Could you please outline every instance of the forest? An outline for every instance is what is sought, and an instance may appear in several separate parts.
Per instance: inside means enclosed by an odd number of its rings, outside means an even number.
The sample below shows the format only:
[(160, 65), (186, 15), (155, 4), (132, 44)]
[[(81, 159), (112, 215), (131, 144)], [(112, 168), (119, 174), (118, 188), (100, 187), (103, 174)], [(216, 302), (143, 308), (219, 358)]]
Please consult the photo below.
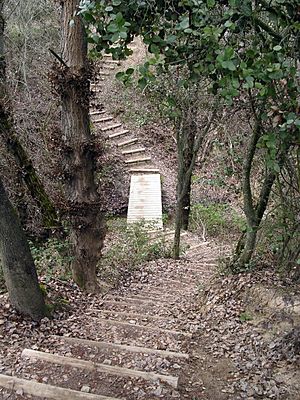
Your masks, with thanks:
[(0, 0), (0, 400), (48, 399), (65, 400), (152, 400), (159, 399), (222, 400), (261, 399), (300, 400), (300, 7), (299, 0), (75, 0)]

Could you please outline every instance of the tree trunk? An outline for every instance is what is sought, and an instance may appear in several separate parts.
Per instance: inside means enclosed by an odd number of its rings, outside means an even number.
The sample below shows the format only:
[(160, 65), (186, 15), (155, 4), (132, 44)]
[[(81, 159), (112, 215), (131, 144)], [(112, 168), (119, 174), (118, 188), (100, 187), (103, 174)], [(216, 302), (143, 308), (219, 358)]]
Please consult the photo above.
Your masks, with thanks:
[(17, 216), (5, 192), (2, 182), (0, 181), (0, 258), (3, 270), (4, 277), (11, 303), (21, 314), (28, 315), (35, 320), (43, 318), (46, 314), (46, 308), (43, 296), (38, 284), (38, 280), (34, 264), (26, 238), (18, 221)]
[(183, 174), (184, 184), (182, 188), (181, 199), (182, 197), (182, 229), (187, 230), (189, 225), (189, 221), (191, 201), (191, 179), (192, 175), (189, 172), (190, 168), (193, 167), (193, 160), (195, 139), (195, 135), (197, 131), (197, 127), (192, 116), (185, 133), (185, 143), (183, 151), (184, 156), (183, 161), (184, 165), (183, 166), (184, 169)]
[[(244, 209), (247, 221), (247, 229), (246, 236), (239, 241), (233, 260), (231, 268), (234, 272), (238, 272), (244, 269), (250, 263), (254, 253), (256, 244), (257, 233), (268, 204), (272, 188), (276, 178), (276, 173), (272, 170), (266, 170), (264, 180), (258, 198), (257, 204), (254, 207), (251, 185), (251, 172), (258, 141), (261, 134), (261, 121), (257, 121), (249, 145), (243, 169), (243, 185)], [(282, 148), (277, 157), (278, 166), (281, 169), (283, 165), (291, 144), (287, 142)]]
[[(173, 249), (173, 255), (174, 259), (179, 259), (180, 253), (180, 236), (183, 223), (183, 205), (181, 197), (180, 199), (182, 185), (181, 184), (180, 177), (178, 177), (177, 188), (177, 199), (175, 217), (175, 231)], [(178, 175), (181, 175), (182, 171), (180, 169), (181, 165), (178, 165)]]
[(6, 82), (6, 67), (4, 53), (4, 34), (5, 22), (3, 18), (2, 11), (4, 0), (0, 0), (0, 134), (8, 151), (13, 157), (21, 171), (21, 175), (31, 195), (38, 205), (41, 211), (43, 220), (44, 227), (47, 229), (57, 227), (58, 223), (58, 219), (55, 208), (52, 202), (46, 192), (44, 187), (35, 170), (25, 150), (21, 144), (14, 130), (13, 123), (9, 109), (9, 97), (7, 93)]
[(89, 106), (89, 80), (90, 70), (87, 55), (87, 43), (84, 28), (81, 17), (75, 16), (80, 0), (63, 0), (62, 5), (62, 57), (65, 64), (59, 69), (58, 78), (61, 83), (60, 87), (62, 103), (62, 120), (63, 138), (65, 150), (64, 170), (65, 174), (65, 192), (69, 204), (71, 228), (71, 235), (74, 248), (74, 258), (72, 264), (73, 279), (83, 289), (94, 293), (98, 288), (96, 274), (96, 267), (101, 255), (105, 233), (104, 217), (100, 210), (100, 200), (95, 181), (95, 160), (94, 141), (90, 131)]

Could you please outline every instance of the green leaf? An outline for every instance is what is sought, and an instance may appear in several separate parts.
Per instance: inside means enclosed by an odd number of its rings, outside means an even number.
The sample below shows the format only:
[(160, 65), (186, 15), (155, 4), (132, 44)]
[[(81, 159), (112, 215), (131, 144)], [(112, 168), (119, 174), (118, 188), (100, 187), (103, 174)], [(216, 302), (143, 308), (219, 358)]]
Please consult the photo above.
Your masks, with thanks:
[(140, 78), (138, 81), (138, 85), (142, 90), (146, 87), (147, 83), (147, 79), (143, 77), (144, 78)]
[(134, 68), (129, 68), (126, 70), (126, 74), (128, 75), (132, 75), (134, 72)]
[(189, 28), (189, 18), (188, 16), (186, 17), (181, 21), (179, 25), (180, 29), (184, 30), (188, 28)]
[(112, 2), (113, 6), (117, 6), (121, 5), (122, 1), (120, 0), (113, 0)]
[(214, 1), (216, 0), (207, 0), (207, 5), (209, 8), (213, 8), (214, 7), (216, 2)]
[(227, 69), (231, 71), (235, 71), (236, 69), (236, 67), (232, 60), (227, 60), (229, 61), (222, 61), (221, 64), (224, 69)]
[(274, 51), (278, 51), (282, 50), (282, 46), (278, 45), (274, 46), (273, 49)]

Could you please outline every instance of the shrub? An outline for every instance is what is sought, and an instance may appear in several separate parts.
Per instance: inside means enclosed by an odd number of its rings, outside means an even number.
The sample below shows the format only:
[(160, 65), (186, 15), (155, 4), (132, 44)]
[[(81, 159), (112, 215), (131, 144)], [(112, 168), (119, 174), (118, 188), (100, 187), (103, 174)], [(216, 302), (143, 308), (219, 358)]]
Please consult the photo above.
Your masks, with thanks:
[(209, 205), (195, 204), (191, 207), (190, 224), (190, 229), (193, 231), (206, 236), (217, 236), (230, 234), (234, 233), (238, 234), (242, 232), (246, 227), (245, 219), (241, 216), (232, 208), (226, 204), (211, 204)]
[(152, 228), (144, 222), (128, 225), (124, 219), (119, 218), (108, 221), (108, 228), (109, 232), (107, 236), (106, 245), (102, 259), (99, 265), (99, 271), (101, 278), (109, 281), (119, 279), (120, 275), (135, 269), (145, 262), (161, 258), (170, 258), (172, 254), (172, 244), (166, 241), (162, 233), (156, 233), (153, 235), (148, 231)]

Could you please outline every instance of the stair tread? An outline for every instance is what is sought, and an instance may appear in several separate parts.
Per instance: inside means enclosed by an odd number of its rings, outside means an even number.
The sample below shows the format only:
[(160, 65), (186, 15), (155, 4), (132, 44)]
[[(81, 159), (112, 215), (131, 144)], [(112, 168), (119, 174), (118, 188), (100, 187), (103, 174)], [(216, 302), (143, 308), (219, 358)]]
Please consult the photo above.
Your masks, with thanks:
[(109, 136), (110, 139), (121, 136), (125, 134), (129, 133), (129, 130), (124, 129), (124, 130), (111, 134)]
[(178, 378), (174, 376), (170, 375), (163, 375), (158, 373), (152, 372), (147, 372), (138, 370), (115, 366), (104, 364), (96, 363), (91, 361), (79, 359), (71, 357), (63, 356), (51, 353), (47, 353), (30, 349), (24, 349), (22, 353), (22, 357), (26, 357), (32, 359), (36, 359), (50, 363), (93, 371), (97, 370), (97, 372), (109, 374), (123, 377), (140, 378), (150, 381), (155, 381), (159, 379), (163, 382), (167, 383), (177, 389), (178, 383)]
[(128, 164), (134, 163), (147, 161), (151, 161), (151, 157), (142, 157), (144, 158), (139, 158), (127, 160), (125, 160), (125, 163)]
[(59, 338), (67, 342), (67, 343), (80, 344), (88, 346), (92, 346), (98, 348), (109, 348), (136, 353), (159, 354), (157, 355), (165, 356), (181, 358), (189, 358), (189, 355), (186, 353), (177, 352), (173, 351), (163, 350), (152, 348), (147, 347), (137, 346), (118, 344), (102, 341), (96, 341), (85, 339), (61, 336), (55, 336), (58, 340)]
[(117, 124), (110, 125), (106, 127), (101, 128), (102, 131), (106, 131), (110, 130), (115, 129), (122, 126), (121, 123), (115, 123)]
[(140, 152), (144, 152), (146, 150), (143, 146), (142, 148), (139, 148), (130, 150), (122, 151), (122, 153), (123, 155), (132, 154)]
[(117, 144), (118, 147), (126, 146), (137, 142), (139, 140), (136, 138), (132, 138), (134, 139), (129, 139), (120, 143)]
[(16, 391), (21, 390), (26, 394), (42, 398), (43, 399), (68, 400), (72, 399), (73, 400), (121, 400), (114, 397), (111, 397), (88, 393), (86, 393), (70, 389), (60, 387), (25, 379), (0, 374), (0, 386), (8, 390), (12, 391), (12, 390)]

